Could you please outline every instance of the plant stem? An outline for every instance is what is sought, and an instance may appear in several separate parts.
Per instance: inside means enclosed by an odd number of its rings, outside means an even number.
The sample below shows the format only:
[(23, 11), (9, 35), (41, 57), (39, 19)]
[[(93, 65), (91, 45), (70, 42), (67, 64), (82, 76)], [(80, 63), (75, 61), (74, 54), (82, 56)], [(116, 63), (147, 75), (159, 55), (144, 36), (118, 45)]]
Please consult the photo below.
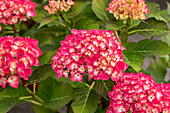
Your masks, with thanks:
[(44, 103), (44, 100), (43, 100), (38, 96), (35, 94), (26, 86), (25, 88), (27, 92), (34, 96), (34, 97), (42, 103)]
[(33, 86), (33, 92), (35, 95), (36, 91), (36, 83), (34, 83)]
[(90, 85), (86, 83), (85, 85), (90, 88), (91, 86)]
[(110, 101), (110, 99), (104, 96), (104, 99), (108, 101)]
[(67, 31), (70, 31), (69, 27), (65, 19), (59, 10), (59, 15), (62, 19), (63, 20), (65, 25), (67, 26), (65, 27), (69, 30)]
[[(34, 100), (25, 100), (26, 102), (30, 102), (34, 104), (42, 106), (42, 103), (40, 103)], [(19, 100), (29, 99), (33, 97), (31, 96), (23, 96), (25, 97), (20, 97)]]
[(115, 29), (114, 33), (116, 34), (116, 37), (118, 37), (118, 41), (120, 41), (120, 39), (117, 31)]
[(127, 24), (127, 29), (123, 32), (122, 39), (123, 37), (122, 43), (125, 44), (127, 43), (128, 39), (128, 30), (131, 23), (131, 22), (130, 18), (127, 18), (127, 22), (126, 26)]
[(27, 100), (25, 101), (30, 102), (37, 105), (42, 106), (43, 104), (33, 100)]
[(92, 89), (95, 83), (95, 81), (93, 81), (90, 87), (90, 91)]
[(23, 96), (25, 97), (20, 97), (19, 100), (28, 99), (33, 97), (31, 96)]

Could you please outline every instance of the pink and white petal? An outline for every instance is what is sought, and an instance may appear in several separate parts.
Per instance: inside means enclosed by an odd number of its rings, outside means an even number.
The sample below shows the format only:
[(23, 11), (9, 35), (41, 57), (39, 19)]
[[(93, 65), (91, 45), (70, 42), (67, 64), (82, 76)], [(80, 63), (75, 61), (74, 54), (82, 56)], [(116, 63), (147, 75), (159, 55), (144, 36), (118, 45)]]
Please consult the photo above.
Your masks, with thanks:
[(4, 89), (6, 85), (6, 82), (7, 84), (6, 78), (2, 77), (0, 77), (0, 84)]
[(18, 88), (19, 82), (19, 76), (13, 75), (9, 77), (7, 81), (7, 84), (8, 82), (10, 86), (16, 88)]

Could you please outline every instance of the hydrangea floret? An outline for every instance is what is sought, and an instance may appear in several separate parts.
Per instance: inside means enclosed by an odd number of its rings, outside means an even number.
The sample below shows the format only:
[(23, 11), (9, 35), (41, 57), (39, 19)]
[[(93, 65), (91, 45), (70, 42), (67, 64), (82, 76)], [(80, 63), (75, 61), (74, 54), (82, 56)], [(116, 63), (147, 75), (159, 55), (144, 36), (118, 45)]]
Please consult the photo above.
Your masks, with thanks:
[(121, 79), (117, 81), (115, 86), (113, 87), (112, 91), (108, 93), (111, 100), (110, 103), (109, 108), (107, 111), (107, 113), (123, 113), (127, 112), (136, 113), (169, 113), (170, 111), (170, 83), (166, 84), (160, 83), (162, 84), (159, 84), (155, 82), (154, 81), (150, 75), (144, 75), (146, 74), (139, 72), (141, 73), (136, 74), (132, 73), (125, 73), (123, 74)]
[[(18, 22), (19, 21), (27, 21), (27, 17), (28, 18), (36, 16), (35, 9), (37, 5), (38, 4), (36, 4), (30, 0), (0, 0), (0, 23), (2, 23), (6, 25), (8, 24), (13, 25), (13, 24)], [(0, 29), (2, 29), (1, 26)]]
[(147, 7), (147, 5), (146, 5), (144, 0), (112, 0), (112, 1), (109, 5), (109, 7), (105, 10), (108, 11), (109, 11), (109, 13), (113, 14), (116, 19), (120, 19), (119, 18), (123, 20), (124, 19), (131, 18), (135, 20), (142, 19), (146, 19), (146, 18), (145, 14), (149, 13), (149, 11)]
[(18, 37), (8, 36), (3, 36), (5, 37), (0, 37), (0, 87), (1, 85), (4, 89), (6, 85), (7, 82), (12, 87), (17, 88), (19, 84), (19, 79), (21, 76), (24, 80), (28, 80), (28, 76), (32, 73), (32, 69), (31, 66), (39, 66), (39, 58), (42, 54), (42, 52), (39, 48), (38, 45), (38, 41), (34, 39), (30, 39), (30, 37), (25, 37), (25, 38), (17, 36)]
[(75, 3), (71, 0), (67, 0), (67, 2), (64, 0), (60, 1), (62, 0), (56, 0), (58, 1), (53, 0), (49, 0), (49, 4), (45, 6), (44, 5), (44, 9), (48, 11), (49, 14), (54, 14), (58, 11), (62, 11), (67, 12), (71, 7), (71, 5), (75, 5)]
[(81, 81), (83, 80), (83, 76), (88, 74), (88, 78), (89, 80), (92, 78), (96, 80), (105, 80), (109, 79), (109, 78), (108, 74), (114, 82), (115, 81), (119, 79), (119, 77), (123, 71), (127, 69), (128, 65), (124, 62), (122, 52), (121, 50), (125, 49), (118, 40), (118, 37), (115, 36), (113, 31), (97, 30), (80, 30), (72, 29), (71, 31), (71, 35), (66, 36), (64, 41), (61, 41), (61, 46), (56, 54), (52, 58), (53, 62), (52, 67), (57, 74), (57, 78), (59, 79), (63, 74), (66, 79), (67, 77), (71, 75), (70, 79), (73, 81)]

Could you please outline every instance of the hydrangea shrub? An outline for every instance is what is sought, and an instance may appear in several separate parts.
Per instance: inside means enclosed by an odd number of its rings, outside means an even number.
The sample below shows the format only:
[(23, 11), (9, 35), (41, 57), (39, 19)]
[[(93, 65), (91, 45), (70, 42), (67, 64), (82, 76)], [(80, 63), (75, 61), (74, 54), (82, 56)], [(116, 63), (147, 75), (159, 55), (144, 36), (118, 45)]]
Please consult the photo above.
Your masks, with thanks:
[(112, 31), (96, 30), (80, 30), (72, 29), (71, 31), (71, 35), (67, 36), (66, 37), (64, 41), (61, 41), (61, 46), (56, 54), (52, 59), (54, 62), (52, 65), (52, 67), (57, 74), (57, 78), (59, 79), (63, 74), (66, 79), (70, 75), (71, 75), (70, 80), (75, 81), (82, 81), (83, 79), (84, 74), (88, 74), (88, 77), (89, 81), (92, 77), (95, 80), (107, 80), (111, 77), (112, 80), (115, 81), (119, 79), (119, 77), (123, 71), (127, 69), (127, 65), (124, 61), (123, 57), (122, 52), (121, 50), (125, 49), (118, 40), (118, 36), (117, 38)]
[(31, 16), (32, 17), (36, 16), (35, 9), (37, 5), (38, 4), (36, 4), (30, 0), (0, 0), (0, 23), (2, 23), (6, 25), (8, 24), (13, 25), (14, 23), (18, 23), (20, 21), (27, 21), (27, 17), (29, 20)]
[[(169, 68), (170, 54), (169, 28), (168, 25), (170, 21), (169, 16), (170, 3), (167, 3), (167, 10), (161, 10), (158, 4), (151, 2), (147, 2), (143, 0), (0, 0), (0, 90), (0, 113), (7, 113), (14, 106), (24, 102), (32, 103), (33, 109), (35, 113), (50, 113), (63, 112), (63, 110), (68, 113), (158, 113), (170, 113), (170, 82), (166, 77)], [(148, 67), (145, 67), (146, 63), (148, 63)]]
[(146, 19), (145, 14), (149, 13), (149, 11), (147, 7), (147, 5), (146, 5), (144, 0), (112, 0), (112, 1), (109, 5), (109, 7), (105, 10), (108, 11), (109, 11), (109, 13), (113, 14), (116, 19), (120, 19), (119, 18), (123, 20), (124, 19), (131, 18), (135, 20), (144, 19)]
[(32, 73), (32, 69), (31, 66), (39, 66), (39, 58), (42, 54), (42, 52), (39, 48), (38, 45), (38, 41), (34, 39), (29, 39), (31, 38), (26, 36), (25, 38), (17, 36), (18, 37), (10, 36), (3, 36), (5, 37), (0, 37), (0, 77), (0, 84), (4, 89), (6, 85), (7, 82), (12, 87), (17, 88), (19, 84), (19, 79), (20, 77), (24, 79), (24, 80), (28, 80), (28, 76)]
[(58, 11), (64, 11), (64, 12), (68, 11), (71, 7), (71, 5), (75, 5), (75, 3), (71, 0), (66, 0), (68, 1), (62, 0), (63, 1), (59, 0), (55, 1), (56, 0), (49, 0), (49, 4), (45, 6), (44, 5), (44, 9), (48, 11), (49, 14), (54, 14)]
[(163, 83), (159, 84), (155, 82), (154, 81), (150, 75), (146, 75), (143, 73), (136, 73), (138, 74), (132, 73), (124, 73), (122, 77), (119, 81), (117, 81), (115, 86), (113, 87), (112, 91), (108, 93), (109, 96), (111, 100), (110, 103), (109, 108), (107, 111), (107, 113), (121, 113), (131, 111), (129, 112), (136, 113), (134, 112), (147, 113), (149, 112), (154, 113), (158, 113), (162, 112), (163, 113), (170, 112), (170, 94), (169, 96), (170, 88), (170, 84), (165, 84)]

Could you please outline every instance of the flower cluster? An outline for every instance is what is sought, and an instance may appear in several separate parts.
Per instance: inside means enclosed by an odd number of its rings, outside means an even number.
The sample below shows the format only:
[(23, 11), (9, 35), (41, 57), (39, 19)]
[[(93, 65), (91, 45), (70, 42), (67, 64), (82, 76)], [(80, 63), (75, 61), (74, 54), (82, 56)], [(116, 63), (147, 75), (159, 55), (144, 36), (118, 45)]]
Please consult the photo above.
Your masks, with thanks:
[(17, 88), (19, 83), (19, 79), (21, 76), (24, 80), (28, 80), (28, 76), (32, 73), (32, 69), (31, 66), (39, 66), (39, 62), (38, 58), (42, 55), (42, 51), (38, 48), (38, 41), (34, 39), (30, 39), (29, 37), (22, 38), (24, 37), (15, 37), (15, 38), (12, 36), (7, 36), (3, 37), (0, 37), (0, 84), (4, 89), (6, 85), (7, 82), (12, 87)]
[(67, 0), (67, 3), (65, 0), (59, 1), (61, 0), (54, 1), (56, 0), (49, 0), (49, 4), (45, 6), (44, 5), (44, 9), (46, 9), (47, 10), (49, 14), (54, 14), (58, 11), (64, 11), (64, 12), (68, 11), (71, 7), (71, 5), (75, 5), (75, 3), (71, 0)]
[(70, 80), (75, 81), (82, 81), (85, 74), (88, 74), (89, 81), (92, 78), (96, 80), (97, 79), (105, 80), (109, 79), (109, 74), (113, 81), (115, 81), (119, 79), (119, 77), (123, 71), (127, 69), (127, 64), (124, 62), (121, 49), (125, 49), (118, 40), (118, 39), (119, 38), (114, 35), (113, 31), (97, 30), (80, 30), (72, 29), (71, 34), (72, 35), (66, 36), (65, 41), (61, 41), (61, 46), (56, 54), (52, 59), (54, 62), (52, 65), (52, 67), (55, 71), (57, 74), (57, 78), (60, 78), (63, 74), (66, 79), (70, 74), (71, 76)]
[(146, 19), (145, 14), (149, 13), (149, 11), (147, 7), (147, 5), (146, 5), (144, 0), (112, 0), (112, 1), (109, 5), (109, 6), (106, 10), (107, 12), (107, 10), (112, 14), (113, 14), (116, 19), (119, 19), (120, 16), (120, 19), (124, 19), (131, 18), (135, 20), (142, 19)]
[(113, 88), (111, 92), (108, 93), (110, 98), (111, 98), (109, 109), (108, 108), (107, 113), (123, 113), (127, 112), (136, 113), (140, 112), (141, 113), (161, 113), (159, 112), (165, 113), (169, 113), (170, 111), (170, 84), (158, 84), (155, 82), (154, 81), (150, 75), (146, 75), (143, 73), (133, 74), (135, 73), (124, 73), (124, 75), (122, 75), (122, 77), (116, 84)]
[(18, 22), (19, 21), (25, 21), (28, 19), (25, 17), (29, 17), (28, 18), (36, 16), (35, 12), (35, 8), (37, 4), (36, 4), (29, 0), (0, 0), (0, 22), (6, 25), (9, 24), (13, 25), (13, 24)]

